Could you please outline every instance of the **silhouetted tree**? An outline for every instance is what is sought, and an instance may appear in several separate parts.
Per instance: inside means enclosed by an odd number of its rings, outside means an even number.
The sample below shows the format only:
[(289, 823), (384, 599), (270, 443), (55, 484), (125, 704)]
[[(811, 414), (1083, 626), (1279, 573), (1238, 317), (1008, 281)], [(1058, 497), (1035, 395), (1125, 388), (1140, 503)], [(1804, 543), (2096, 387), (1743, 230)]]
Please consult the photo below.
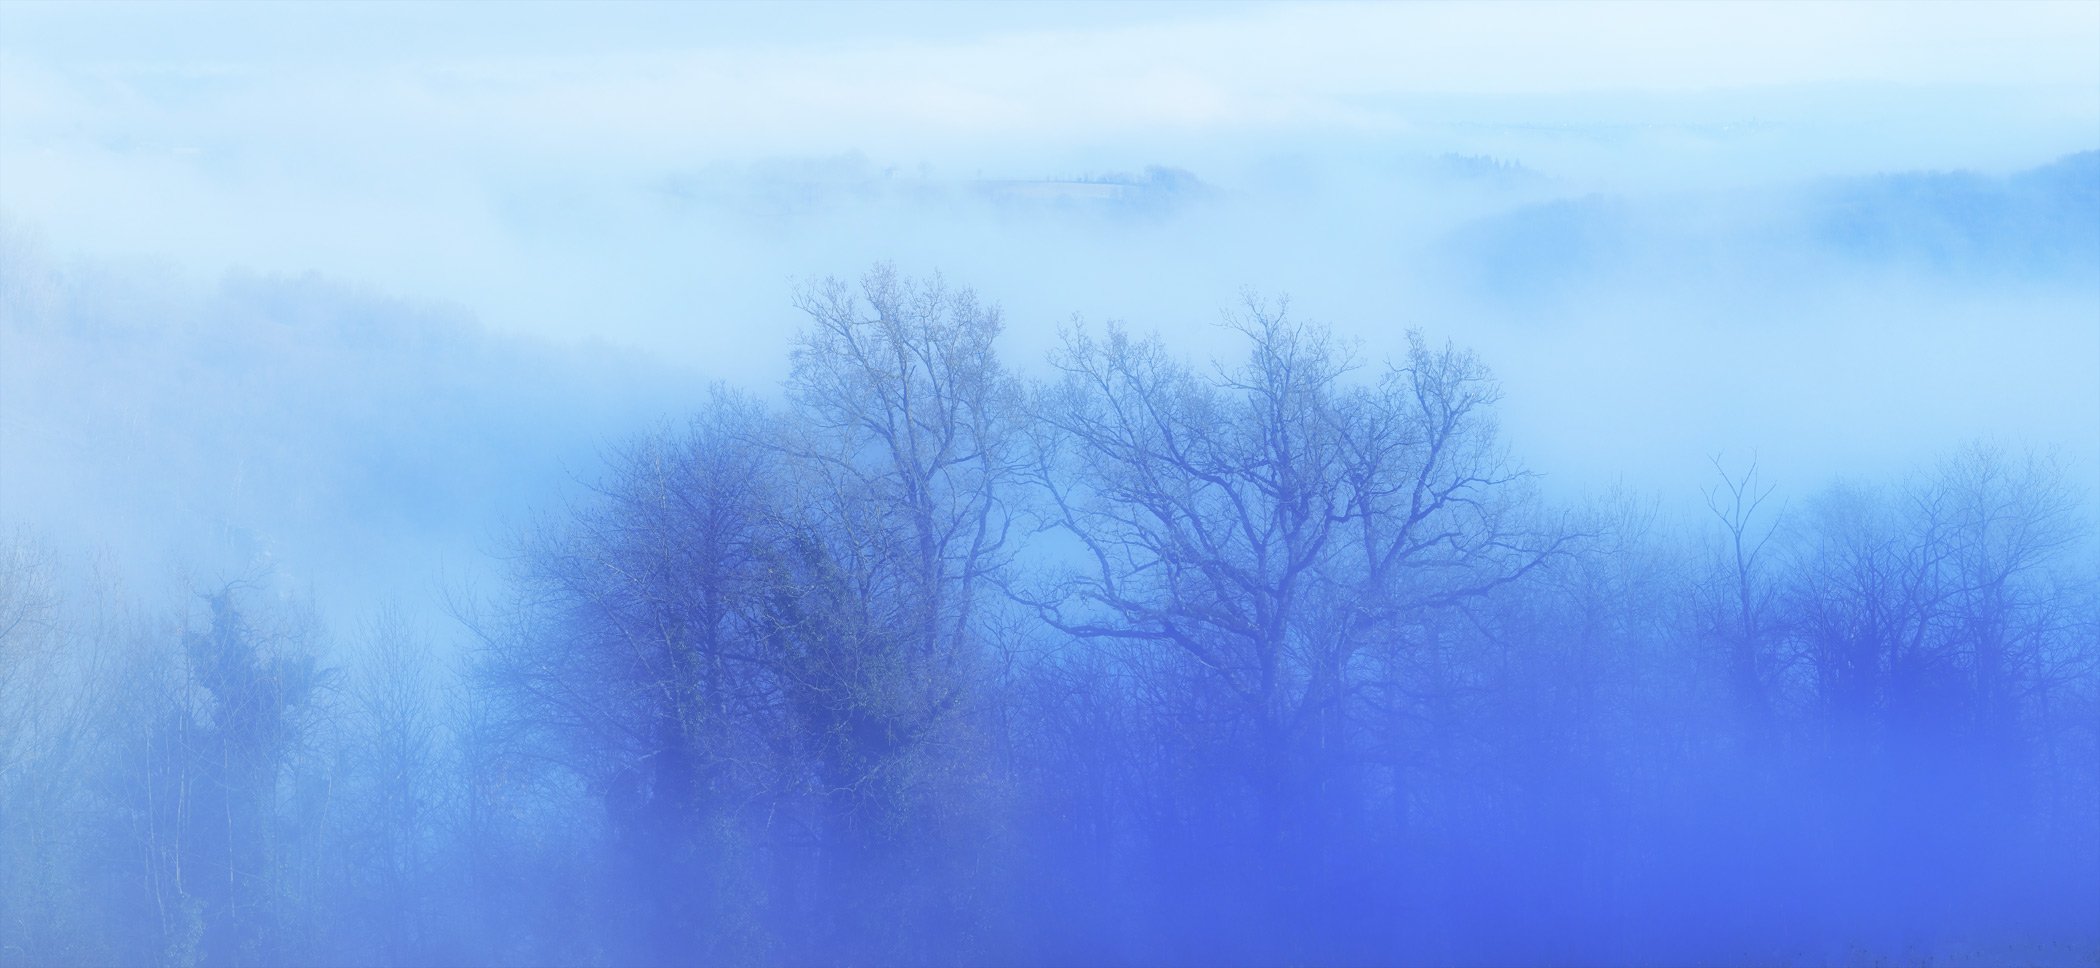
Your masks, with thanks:
[(1185, 791), (1185, 812), (1216, 803), (1225, 813), (1198, 822), (1240, 829), (1258, 845), (1250, 862), (1289, 897), (1292, 868), (1319, 862), (1329, 848), (1325, 830), (1364, 805), (1357, 754), (1390, 726), (1365, 719), (1358, 699), (1376, 678), (1406, 674), (1407, 631), (1426, 615), (1517, 580), (1567, 547), (1569, 534), (1531, 519), (1522, 474), (1502, 457), (1488, 413), (1496, 394), (1484, 370), (1470, 356), (1411, 338), (1408, 359), (1374, 381), (1351, 380), (1355, 364), (1326, 331), (1251, 302), (1230, 324), (1247, 339), (1247, 360), (1206, 379), (1153, 341), (1135, 340), (1116, 327), (1101, 342), (1075, 332), (1055, 362), (1065, 377), (1039, 394), (1036, 481), (1047, 496), (1046, 526), (1076, 541), (1075, 563), (1033, 596), (1047, 623), (1082, 640), (1124, 644), (1152, 715), (1171, 721), (1175, 757), (1190, 765), (1217, 763), (1239, 782)]
[[(935, 279), (909, 280), (880, 265), (853, 286), (835, 279), (803, 289), (796, 301), (810, 321), (797, 343), (787, 387), (790, 404), (775, 432), (776, 448), (791, 467), (772, 592), (774, 640), (803, 734), (812, 740), (824, 802), (825, 879), (835, 887), (868, 886), (848, 912), (847, 936), (896, 935), (899, 916), (918, 924), (968, 917), (956, 895), (939, 896), (947, 839), (970, 828), (985, 796), (977, 700), (990, 650), (988, 602), (1009, 556), (1010, 498), (1019, 425), (1018, 386), (997, 358), (1000, 311)], [(923, 936), (876, 942), (884, 957), (920, 961), (936, 957)]]

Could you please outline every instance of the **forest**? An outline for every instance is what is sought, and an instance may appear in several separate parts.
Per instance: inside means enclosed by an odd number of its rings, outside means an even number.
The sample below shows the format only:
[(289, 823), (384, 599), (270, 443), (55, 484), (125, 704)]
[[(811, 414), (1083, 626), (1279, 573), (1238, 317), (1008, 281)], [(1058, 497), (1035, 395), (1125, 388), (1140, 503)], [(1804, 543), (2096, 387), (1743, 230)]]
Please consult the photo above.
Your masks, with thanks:
[(166, 607), (22, 527), (0, 548), (0, 964), (430, 964), (1305, 964), (2078, 963), (2100, 952), (2100, 554), (2087, 495), (2047, 451), (1949, 439), (1936, 459), (1880, 480), (1774, 481), (1751, 454), (1714, 454), (1695, 515), (1677, 519), (1631, 488), (1578, 498), (1547, 488), (1500, 435), (1494, 361), (1429, 331), (1354, 339), (1257, 293), (1222, 313), (1213, 357), (1128, 325), (1068, 324), (1047, 361), (1003, 359), (1001, 308), (966, 287), (884, 266), (795, 290), (799, 328), (781, 387), (716, 385), (694, 413), (614, 435), (575, 473), (586, 486), (506, 530), (489, 552), (496, 582), (445, 594), (445, 619), (469, 644), (449, 651), (400, 609), (334, 622), (266, 569), (190, 581)]
[(0, 968), (1159, 966), (2100, 968), (2100, 3), (1205, 0), (616, 0), (0, 1)]

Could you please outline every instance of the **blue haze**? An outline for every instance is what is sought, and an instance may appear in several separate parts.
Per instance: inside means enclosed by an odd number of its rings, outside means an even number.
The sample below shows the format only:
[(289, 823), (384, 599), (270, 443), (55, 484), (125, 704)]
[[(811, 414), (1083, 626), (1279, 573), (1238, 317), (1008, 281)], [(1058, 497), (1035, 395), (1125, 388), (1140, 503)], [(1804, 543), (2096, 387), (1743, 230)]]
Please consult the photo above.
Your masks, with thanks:
[[(2100, 27), (2093, 5), (606, 4), (16, 4), (0, 5), (0, 964), (2090, 964), (2100, 955)], [(1393, 567), (1293, 515), (1324, 506), (1335, 535), (1409, 526), (1373, 482), (1442, 480), (1455, 460), (1483, 470), (1422, 521), (1439, 535)], [(877, 429), (909, 416), (971, 443), (921, 477)], [(831, 323), (918, 357), (911, 377), (867, 368)], [(1425, 401), (1480, 390), (1433, 461)], [(1118, 425), (1113, 400), (1144, 401), (1154, 421)]]

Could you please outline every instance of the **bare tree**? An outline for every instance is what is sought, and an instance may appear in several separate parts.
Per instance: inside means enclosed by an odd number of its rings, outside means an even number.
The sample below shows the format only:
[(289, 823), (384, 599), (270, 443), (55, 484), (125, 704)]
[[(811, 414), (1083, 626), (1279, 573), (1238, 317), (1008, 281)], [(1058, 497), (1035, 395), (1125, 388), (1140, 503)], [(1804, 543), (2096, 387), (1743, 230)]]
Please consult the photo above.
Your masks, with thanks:
[(2051, 667), (2063, 657), (2055, 648), (2065, 618), (2051, 606), (2071, 599), (2055, 566), (2080, 537), (2074, 502), (2056, 465), (2035, 454), (2017, 458), (1990, 444), (1975, 443), (1941, 462), (1933, 471), (1928, 485), (1940, 498), (1931, 505), (1944, 516), (1948, 556), (1952, 646), (1970, 670), (1973, 724), (1980, 736), (1999, 750), (2017, 739), (2020, 713), (2042, 689), (2061, 679)]
[(57, 645), (60, 601), (49, 552), (24, 530), (0, 537), (0, 776), (8, 775), (13, 764), (29, 754), (32, 726), (44, 701), (35, 683)]
[(332, 672), (318, 663), (310, 617), (254, 602), (254, 586), (246, 582), (225, 584), (202, 595), (206, 620), (195, 624), (186, 616), (174, 650), (159, 628), (142, 634), (121, 670), (124, 694), (110, 710), (109, 741), (116, 749), (109, 776), (126, 845), (128, 876), (143, 889), (133, 913), (157, 925), (149, 959), (221, 965), (270, 964), (296, 956), (292, 938), (311, 920), (298, 902), (299, 862), (318, 859), (308, 835), (318, 818), (294, 813), (298, 775), (325, 716)]
[(1704, 492), (1705, 504), (1722, 530), (1721, 562), (1706, 592), (1712, 614), (1708, 619), (1709, 629), (1725, 643), (1730, 689), (1740, 713), (1755, 723), (1769, 712), (1768, 682), (1774, 674), (1771, 641), (1778, 587), (1770, 578), (1767, 550), (1782, 521), (1780, 514), (1759, 515), (1777, 488), (1760, 480), (1755, 459), (1740, 476), (1729, 473), (1717, 456), (1709, 458), (1720, 480)]
[(1011, 483), (1018, 388), (998, 360), (994, 344), (1002, 326), (997, 308), (980, 305), (970, 290), (951, 291), (937, 278), (921, 281), (900, 279), (889, 266), (878, 266), (853, 287), (837, 279), (803, 290), (797, 304), (811, 320), (795, 352), (789, 384), (794, 430), (783, 436), (783, 449), (805, 466), (809, 485), (802, 507), (818, 525), (841, 527), (835, 539), (855, 574), (895, 573), (898, 585), (881, 590), (908, 609), (896, 618), (922, 654), (948, 652), (971, 634), (984, 583), (1003, 565), (1008, 523), (1004, 490)]
[(397, 606), (379, 611), (363, 631), (364, 651), (349, 688), (349, 724), (353, 767), (348, 778), (353, 788), (345, 837), (355, 891), (364, 904), (357, 921), (365, 928), (356, 942), (372, 945), (376, 955), (396, 964), (429, 959), (434, 929), (427, 914), (433, 906), (434, 833), (440, 827), (440, 709), (443, 685), (427, 639), (418, 634)]
[(626, 868), (619, 878), (633, 891), (630, 959), (660, 961), (689, 946), (698, 905), (738, 893), (720, 889), (728, 868), (706, 862), (723, 830), (766, 815), (800, 785), (792, 765), (798, 740), (786, 717), (777, 656), (767, 653), (765, 564), (772, 553), (777, 465), (770, 452), (750, 442), (757, 409), (732, 395), (722, 394), (683, 434), (661, 434), (633, 442), (611, 456), (609, 471), (590, 498), (528, 536), (516, 559), (512, 602), (494, 614), (469, 618), (485, 643), (478, 677), (494, 707), (476, 735), (501, 738), (510, 754), (558, 764), (582, 782), (604, 807)]
[(1245, 312), (1227, 319), (1247, 339), (1248, 359), (1206, 378), (1170, 356), (1156, 340), (1140, 341), (1113, 327), (1101, 342), (1075, 332), (1055, 362), (1065, 378), (1041, 392), (1035, 480), (1047, 497), (1046, 527), (1077, 542), (1077, 563), (1032, 597), (1049, 624), (1084, 639), (1166, 648), (1182, 657), (1198, 691), (1175, 705), (1200, 724), (1201, 743), (1226, 743), (1243, 749), (1255, 822), (1274, 836), (1294, 826), (1294, 798), (1317, 792), (1329, 803), (1349, 802), (1331, 787), (1347, 776), (1334, 768), (1351, 742), (1350, 700), (1365, 683), (1367, 653), (1400, 648), (1406, 627), (1428, 611), (1457, 604), (1519, 579), (1568, 547), (1571, 533), (1530, 519), (1523, 473), (1506, 462), (1488, 414), (1496, 391), (1472, 356), (1411, 338), (1407, 360), (1370, 384), (1350, 379), (1356, 364), (1328, 333), (1250, 300)]
[(2089, 659), (2068, 630), (2078, 621), (2065, 607), (2079, 597), (2059, 563), (2083, 536), (2059, 471), (2037, 456), (2016, 460), (1989, 446), (1975, 445), (1887, 490), (1835, 487), (1819, 499), (1811, 529), (1791, 566), (1787, 584), (1794, 637), (1814, 674), (1814, 694), (1824, 710), (1871, 739), (1951, 748), (1978, 743), (1996, 763), (2012, 762), (2035, 729), (2023, 719), (2055, 685), (2084, 677)]
[[(640, 890), (646, 937), (631, 956), (645, 961), (691, 950), (693, 923), (754, 923), (753, 900), (770, 892), (729, 889), (735, 871), (779, 881), (778, 904), (863, 881), (864, 870), (900, 866), (907, 844), (925, 848), (911, 863), (924, 870), (936, 832), (959, 824), (983, 772), (975, 698), (993, 627), (984, 603), (1005, 563), (1016, 390), (995, 356), (998, 312), (938, 283), (902, 280), (885, 266), (853, 286), (834, 281), (803, 290), (797, 302), (811, 320), (794, 356), (786, 409), (776, 413), (725, 395), (684, 436), (647, 439), (615, 455), (612, 471), (591, 499), (539, 531), (518, 558), (517, 601), (486, 633), (486, 677), (526, 736), (568, 763), (603, 799), (615, 834), (637, 849), (623, 878)], [(840, 902), (860, 923), (810, 926), (797, 943), (827, 945), (838, 932), (898, 931), (865, 904)], [(936, 892), (923, 876), (869, 893)], [(739, 859), (719, 853), (732, 840), (756, 848)], [(723, 948), (724, 958), (752, 957), (756, 948)]]
[[(1018, 386), (997, 358), (1000, 311), (935, 278), (911, 281), (880, 265), (853, 284), (834, 279), (802, 289), (796, 301), (810, 321), (797, 344), (786, 389), (790, 402), (772, 442), (790, 467), (772, 593), (774, 646), (803, 735), (813, 743), (822, 795), (829, 882), (847, 885), (866, 873), (875, 885), (913, 843), (921, 871), (949, 856), (931, 836), (941, 829), (961, 831), (985, 795), (976, 703), (993, 634), (986, 603), (1008, 562), (1009, 504), (1019, 420)], [(882, 919), (949, 916), (960, 896), (936, 897), (941, 879), (924, 875), (870, 890), (899, 896), (882, 902), (890, 913), (847, 930), (894, 932)], [(932, 955), (883, 949), (902, 959)]]
[(83, 695), (93, 680), (65, 663), (68, 641), (54, 555), (25, 529), (0, 535), (0, 960), (15, 962), (82, 960), (94, 955), (74, 946), (84, 939), (69, 934), (64, 914), (82, 878), (66, 866), (78, 859), (64, 822), (85, 791), (79, 781), (79, 740), (89, 704), (67, 699)]

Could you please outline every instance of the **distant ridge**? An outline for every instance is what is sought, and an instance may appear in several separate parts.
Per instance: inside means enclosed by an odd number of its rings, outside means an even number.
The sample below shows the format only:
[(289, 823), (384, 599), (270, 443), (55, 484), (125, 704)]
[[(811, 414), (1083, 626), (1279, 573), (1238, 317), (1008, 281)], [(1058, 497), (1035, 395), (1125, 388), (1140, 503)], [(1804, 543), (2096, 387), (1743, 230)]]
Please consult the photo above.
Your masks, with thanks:
[(1448, 237), (1444, 258), (1475, 285), (1514, 297), (1546, 295), (1583, 284), (1621, 281), (1635, 273), (1678, 278), (1779, 271), (1825, 274), (1838, 265), (1926, 272), (1949, 282), (1994, 280), (2056, 284), (2100, 280), (2100, 151), (2081, 151), (2008, 176), (1969, 172), (1899, 172), (1833, 179), (1743, 193), (1708, 193), (1652, 199), (1599, 195), (1540, 202), (1466, 225)]

